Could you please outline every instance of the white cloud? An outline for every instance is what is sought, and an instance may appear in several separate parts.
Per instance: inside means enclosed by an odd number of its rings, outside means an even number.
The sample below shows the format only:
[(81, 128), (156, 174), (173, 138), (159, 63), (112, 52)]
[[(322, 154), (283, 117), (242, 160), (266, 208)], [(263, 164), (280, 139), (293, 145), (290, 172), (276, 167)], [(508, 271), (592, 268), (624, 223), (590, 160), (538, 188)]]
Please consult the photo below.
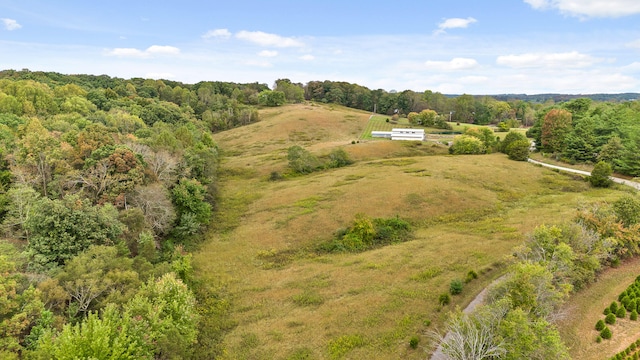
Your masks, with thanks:
[(153, 45), (143, 51), (139, 49), (133, 48), (115, 48), (110, 50), (106, 50), (105, 54), (109, 56), (123, 57), (138, 58), (146, 58), (150, 57), (154, 55), (176, 55), (180, 54), (180, 49), (172, 46), (167, 46)]
[(285, 47), (301, 47), (305, 45), (301, 42), (293, 38), (283, 37), (275, 34), (271, 34), (259, 31), (252, 32), (248, 31), (241, 31), (235, 35), (239, 39), (247, 41), (263, 46), (271, 46), (284, 48)]
[(476, 18), (469, 17), (465, 19), (461, 18), (452, 18), (446, 19), (438, 25), (438, 28), (435, 33), (437, 34), (444, 33), (447, 29), (462, 28), (467, 28), (471, 24), (477, 22)]
[(302, 56), (298, 58), (302, 60), (309, 61), (313, 60), (316, 58), (312, 55), (308, 54)]
[(146, 57), (149, 55), (144, 52), (138, 49), (132, 48), (114, 48), (114, 49), (106, 51), (106, 55), (112, 56), (123, 57), (136, 57), (141, 58)]
[(278, 53), (277, 51), (268, 50), (264, 50), (260, 52), (259, 51), (258, 56), (265, 57), (275, 57), (279, 54)]
[(602, 61), (591, 56), (574, 51), (571, 52), (557, 53), (527, 53), (515, 55), (510, 55), (498, 56), (496, 60), (496, 64), (516, 68), (545, 68), (554, 67), (575, 68), (591, 66), (595, 63)]
[(608, 17), (613, 18), (640, 14), (640, 2), (636, 0), (523, 0), (533, 8), (538, 10), (555, 9), (566, 15), (583, 18), (594, 17)]
[(226, 29), (220, 29), (210, 30), (204, 34), (202, 36), (203, 39), (218, 38), (222, 39), (226, 39), (230, 38), (232, 34), (229, 30), (225, 28)]
[(424, 64), (427, 69), (436, 70), (446, 71), (465, 70), (474, 68), (478, 66), (478, 62), (474, 59), (468, 58), (454, 58), (449, 61), (426, 61)]
[(19, 29), (22, 27), (16, 20), (7, 18), (1, 18), (2, 23), (3, 23), (6, 30), (11, 31)]

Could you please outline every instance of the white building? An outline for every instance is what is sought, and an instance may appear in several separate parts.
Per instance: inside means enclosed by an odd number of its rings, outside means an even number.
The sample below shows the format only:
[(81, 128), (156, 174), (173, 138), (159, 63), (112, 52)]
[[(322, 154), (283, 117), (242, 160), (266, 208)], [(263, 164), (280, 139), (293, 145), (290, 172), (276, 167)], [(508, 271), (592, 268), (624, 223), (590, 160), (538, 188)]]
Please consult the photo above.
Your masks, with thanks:
[(425, 137), (424, 129), (408, 129), (399, 128), (395, 129), (392, 129), (392, 131), (371, 131), (371, 137), (389, 138), (392, 140), (403, 140), (420, 141), (424, 141)]

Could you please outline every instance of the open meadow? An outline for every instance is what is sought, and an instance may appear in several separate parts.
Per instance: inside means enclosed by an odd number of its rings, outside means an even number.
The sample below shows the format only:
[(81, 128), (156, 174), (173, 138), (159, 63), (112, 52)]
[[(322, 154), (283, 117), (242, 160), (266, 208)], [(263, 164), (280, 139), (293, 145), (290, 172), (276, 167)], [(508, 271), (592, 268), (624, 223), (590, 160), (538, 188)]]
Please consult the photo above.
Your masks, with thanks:
[[(450, 156), (445, 146), (433, 142), (413, 143), (384, 140), (359, 140), (371, 114), (331, 105), (301, 104), (262, 110), (259, 123), (215, 134), (215, 138), (224, 156), (220, 168), (220, 198), (214, 223), (203, 244), (193, 257), (198, 277), (230, 300), (229, 318), (235, 325), (223, 338), (226, 359), (425, 359), (435, 346), (428, 333), (440, 330), (450, 310), (467, 305), (481, 289), (501, 274), (511, 259), (511, 252), (536, 226), (571, 220), (580, 204), (618, 198), (624, 189), (593, 189), (581, 177), (562, 174), (523, 162), (511, 161), (503, 154)], [(359, 253), (329, 253), (318, 251), (318, 246), (331, 240), (335, 232), (350, 225), (358, 213), (374, 218), (400, 218), (409, 221), (415, 230), (412, 240)], [(350, 166), (294, 176), (287, 173), (287, 148), (297, 144), (321, 157), (341, 146), (355, 162)], [(464, 278), (471, 269), (480, 276), (466, 284), (461, 294), (452, 297), (451, 305), (440, 307), (437, 297), (448, 292), (451, 280)], [(416, 349), (408, 345), (412, 336), (419, 339)]]

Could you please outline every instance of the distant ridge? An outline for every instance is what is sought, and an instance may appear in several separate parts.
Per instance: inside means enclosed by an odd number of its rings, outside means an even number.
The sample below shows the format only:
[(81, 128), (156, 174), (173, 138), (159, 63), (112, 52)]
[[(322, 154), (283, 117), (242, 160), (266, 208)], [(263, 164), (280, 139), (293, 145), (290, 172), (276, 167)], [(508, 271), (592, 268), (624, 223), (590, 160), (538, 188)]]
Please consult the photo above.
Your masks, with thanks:
[(520, 100), (543, 103), (552, 99), (555, 102), (561, 102), (579, 98), (588, 98), (597, 101), (610, 101), (615, 102), (634, 101), (640, 99), (640, 93), (627, 93), (607, 94), (603, 93), (597, 94), (568, 94), (549, 93), (545, 94), (536, 94), (532, 95), (522, 94), (509, 94), (487, 95), (497, 100), (503, 101), (514, 100)]

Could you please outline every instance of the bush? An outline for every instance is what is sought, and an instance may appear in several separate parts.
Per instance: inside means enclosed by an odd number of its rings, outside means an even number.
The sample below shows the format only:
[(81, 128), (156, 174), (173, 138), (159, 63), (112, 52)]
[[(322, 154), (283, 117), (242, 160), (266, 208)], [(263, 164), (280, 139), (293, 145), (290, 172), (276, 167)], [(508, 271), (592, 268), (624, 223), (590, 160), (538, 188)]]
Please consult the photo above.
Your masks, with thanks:
[(616, 301), (612, 302), (609, 308), (611, 312), (611, 313), (615, 314), (616, 313), (618, 309), (618, 305)]
[(616, 317), (621, 318), (625, 318), (626, 316), (626, 309), (624, 307), (620, 307), (617, 311), (616, 313)]
[(410, 338), (409, 344), (412, 349), (417, 349), (419, 342), (419, 337), (415, 335)]
[(297, 173), (304, 174), (310, 173), (317, 170), (321, 165), (319, 160), (307, 150), (297, 145), (288, 148), (287, 158), (289, 162), (289, 167)]
[(598, 320), (595, 326), (595, 329), (598, 331), (602, 331), (606, 326), (603, 320), (601, 319), (599, 320)]
[(611, 330), (607, 327), (606, 327), (600, 332), (600, 336), (604, 339), (611, 339), (612, 335), (612, 334)]
[(451, 281), (449, 290), (452, 295), (456, 295), (461, 293), (463, 288), (463, 283), (461, 280), (457, 279)]
[(283, 179), (282, 175), (278, 172), (276, 171), (272, 171), (270, 174), (269, 180), (272, 181), (278, 181)]
[(605, 317), (605, 323), (611, 325), (615, 324), (616, 322), (616, 318), (615, 314), (611, 313)]
[(509, 159), (517, 161), (525, 161), (528, 159), (529, 155), (530, 142), (527, 140), (517, 140), (509, 144), (506, 148), (506, 152)]
[(455, 138), (453, 144), (449, 149), (449, 153), (457, 155), (466, 154), (484, 154), (487, 150), (485, 146), (482, 141), (476, 137), (468, 135), (462, 135)]
[(631, 312), (630, 316), (630, 320), (637, 321), (638, 318), (638, 314), (636, 310), (635, 309)]
[(601, 343), (602, 342), (602, 338), (599, 334), (596, 339), (597, 344), (598, 343)]
[(327, 165), (328, 168), (336, 168), (343, 167), (349, 165), (353, 163), (348, 154), (344, 149), (340, 148), (331, 151), (329, 155), (329, 161)]
[[(443, 306), (445, 306), (449, 304), (451, 300), (451, 298), (449, 294), (445, 293), (440, 295), (438, 300), (440, 305)], [(615, 317), (614, 318), (615, 320)]]
[(478, 274), (473, 270), (470, 270), (467, 274), (465, 280), (466, 283), (468, 283), (473, 280), (478, 278)]
[(597, 187), (609, 187), (612, 183), (610, 177), (612, 173), (612, 169), (611, 165), (603, 161), (600, 161), (595, 165), (593, 171), (592, 169), (591, 175), (588, 179), (592, 186)]
[(608, 307), (606, 307), (603, 312), (603, 316), (604, 314), (605, 316), (610, 314), (611, 312), (610, 308)]

